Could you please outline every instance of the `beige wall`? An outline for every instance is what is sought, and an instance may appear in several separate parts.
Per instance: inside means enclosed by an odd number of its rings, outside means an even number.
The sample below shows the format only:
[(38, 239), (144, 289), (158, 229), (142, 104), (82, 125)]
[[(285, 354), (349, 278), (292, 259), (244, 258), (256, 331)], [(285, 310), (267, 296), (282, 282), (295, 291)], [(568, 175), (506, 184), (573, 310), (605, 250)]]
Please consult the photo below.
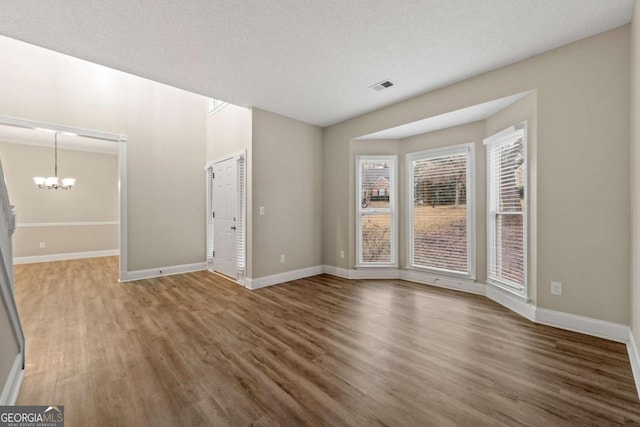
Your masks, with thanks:
[(0, 49), (3, 53), (0, 68), (0, 114), (27, 119), (127, 135), (128, 231), (128, 269), (132, 271), (157, 267), (204, 262), (205, 232), (204, 199), (205, 184), (203, 167), (206, 154), (206, 98), (191, 93), (2, 37), (0, 41)]
[(251, 214), (252, 210), (252, 196), (253, 192), (252, 185), (252, 110), (231, 104), (228, 105), (207, 117), (207, 162), (216, 161), (230, 154), (245, 151), (246, 155), (246, 210), (247, 214), (246, 223), (246, 277), (252, 277), (252, 241), (253, 219)]
[(636, 1), (633, 19), (631, 27), (631, 120), (631, 147), (630, 152), (631, 174), (631, 225), (632, 230), (631, 236), (631, 325), (636, 344), (640, 346), (640, 75), (640, 19), (640, 4)]
[[(617, 29), (580, 41), (523, 61), (408, 100), (324, 129), (324, 260), (326, 264), (347, 268), (352, 267), (354, 258), (352, 239), (354, 240), (353, 207), (349, 200), (350, 176), (350, 141), (355, 137), (521, 92), (537, 89), (537, 217), (537, 302), (542, 307), (625, 324), (629, 323), (629, 164), (629, 25)], [(552, 280), (563, 282), (565, 296), (551, 297), (549, 285)], [(348, 259), (339, 259), (338, 250), (350, 248)]]
[[(296, 120), (254, 108), (252, 132), (253, 156), (253, 210), (253, 244), (252, 277), (256, 278), (322, 264), (322, 129)], [(258, 211), (261, 206), (265, 208), (265, 215), (261, 216)], [(280, 263), (280, 254), (285, 254), (285, 264)]]
[[(37, 223), (76, 222), (117, 222), (119, 217), (118, 168), (118, 155), (66, 150), (58, 150), (59, 176), (77, 178), (76, 185), (70, 190), (50, 190), (38, 189), (33, 182), (32, 176), (53, 175), (53, 148), (0, 142), (0, 158), (4, 166), (5, 176), (11, 202), (16, 206), (18, 227), (13, 238), (14, 258), (44, 255), (119, 249), (119, 226), (115, 225), (24, 227), (26, 225)], [(39, 246), (39, 242), (44, 242), (46, 246), (43, 250)]]
[(211, 161), (219, 159), (229, 154), (244, 150), (251, 151), (252, 139), (252, 110), (231, 104), (227, 105), (207, 118), (207, 161)]
[[(14, 236), (13, 245), (14, 260), (19, 263), (21, 257), (28, 257), (86, 252), (114, 250), (119, 249), (119, 225), (87, 225), (83, 226), (58, 226), (36, 227), (18, 227)], [(45, 248), (38, 247), (40, 242), (45, 242)]]

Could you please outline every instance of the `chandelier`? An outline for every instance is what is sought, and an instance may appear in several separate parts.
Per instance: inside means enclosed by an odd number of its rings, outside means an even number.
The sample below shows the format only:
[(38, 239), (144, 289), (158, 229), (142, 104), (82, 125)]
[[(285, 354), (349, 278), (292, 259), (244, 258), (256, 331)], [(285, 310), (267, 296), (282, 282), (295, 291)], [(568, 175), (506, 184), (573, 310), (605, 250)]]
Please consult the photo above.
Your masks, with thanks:
[(74, 178), (62, 178), (60, 184), (57, 171), (57, 144), (58, 132), (55, 133), (54, 170), (54, 176), (45, 178), (46, 177), (33, 177), (35, 183), (38, 188), (55, 189), (59, 189), (59, 188), (67, 190), (72, 188), (75, 183), (76, 179)]

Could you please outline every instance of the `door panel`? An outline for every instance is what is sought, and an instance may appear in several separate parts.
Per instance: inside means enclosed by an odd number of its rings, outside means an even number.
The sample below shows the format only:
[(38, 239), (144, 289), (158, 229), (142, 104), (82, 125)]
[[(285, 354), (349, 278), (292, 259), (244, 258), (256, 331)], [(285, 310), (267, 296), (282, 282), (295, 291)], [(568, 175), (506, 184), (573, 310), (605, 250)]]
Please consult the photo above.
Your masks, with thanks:
[(236, 231), (237, 185), (237, 162), (233, 159), (229, 159), (222, 162), (216, 163), (213, 168), (214, 173), (212, 197), (212, 206), (216, 216), (213, 218), (214, 244), (215, 255), (213, 261), (214, 270), (231, 277), (236, 278)]

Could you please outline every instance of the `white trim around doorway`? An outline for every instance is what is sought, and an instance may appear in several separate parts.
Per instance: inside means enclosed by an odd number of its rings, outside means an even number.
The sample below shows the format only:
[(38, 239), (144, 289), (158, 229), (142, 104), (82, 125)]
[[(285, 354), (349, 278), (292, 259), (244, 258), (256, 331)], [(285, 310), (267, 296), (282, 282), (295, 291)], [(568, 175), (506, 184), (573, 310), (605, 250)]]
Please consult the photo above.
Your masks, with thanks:
[(119, 143), (118, 161), (119, 165), (119, 182), (120, 206), (120, 279), (127, 277), (128, 270), (127, 261), (127, 170), (127, 136), (100, 131), (73, 127), (45, 122), (23, 119), (0, 115), (0, 125), (34, 129), (47, 130), (55, 132), (74, 134), (79, 136), (115, 142)]

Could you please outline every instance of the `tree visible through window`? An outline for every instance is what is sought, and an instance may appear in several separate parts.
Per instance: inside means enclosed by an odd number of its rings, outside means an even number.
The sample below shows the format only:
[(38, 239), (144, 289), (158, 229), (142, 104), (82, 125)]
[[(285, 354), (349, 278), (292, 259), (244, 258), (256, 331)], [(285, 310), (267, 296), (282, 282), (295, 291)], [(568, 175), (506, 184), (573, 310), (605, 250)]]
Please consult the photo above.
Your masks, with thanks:
[(470, 168), (472, 144), (409, 154), (406, 159), (409, 170), (409, 179), (408, 188), (412, 189), (412, 199), (409, 203), (411, 221), (409, 225), (410, 247), (410, 266), (420, 267), (470, 275), (471, 257), (470, 239), (472, 214), (470, 200)]

